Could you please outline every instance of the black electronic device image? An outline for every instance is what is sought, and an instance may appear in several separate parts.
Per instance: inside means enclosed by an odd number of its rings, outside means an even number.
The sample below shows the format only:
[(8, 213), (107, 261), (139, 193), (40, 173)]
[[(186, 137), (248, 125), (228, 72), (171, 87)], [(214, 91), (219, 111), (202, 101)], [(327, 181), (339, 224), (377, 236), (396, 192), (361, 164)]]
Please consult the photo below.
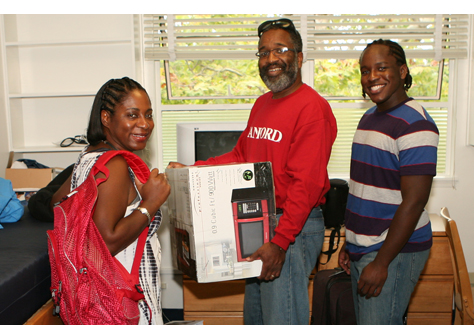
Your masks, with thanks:
[(241, 189), (234, 189), (232, 196), (232, 204), (237, 252), (237, 261), (243, 261), (254, 253), (260, 246), (269, 241), (268, 198), (268, 194), (264, 189), (258, 188), (245, 188)]

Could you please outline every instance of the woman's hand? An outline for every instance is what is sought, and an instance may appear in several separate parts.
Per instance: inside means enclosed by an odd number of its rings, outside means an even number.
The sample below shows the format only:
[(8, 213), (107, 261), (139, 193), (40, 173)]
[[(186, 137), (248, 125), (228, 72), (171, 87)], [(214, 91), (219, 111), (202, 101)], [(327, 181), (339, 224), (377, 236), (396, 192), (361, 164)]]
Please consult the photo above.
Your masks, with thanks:
[(169, 195), (171, 189), (169, 184), (165, 173), (159, 173), (158, 169), (154, 168), (151, 172), (148, 181), (144, 184), (138, 187), (140, 193), (143, 201), (141, 205), (147, 208), (149, 212), (154, 214), (161, 206), (165, 202)]
[(166, 167), (169, 168), (182, 168), (187, 166), (178, 162), (169, 162), (168, 166)]

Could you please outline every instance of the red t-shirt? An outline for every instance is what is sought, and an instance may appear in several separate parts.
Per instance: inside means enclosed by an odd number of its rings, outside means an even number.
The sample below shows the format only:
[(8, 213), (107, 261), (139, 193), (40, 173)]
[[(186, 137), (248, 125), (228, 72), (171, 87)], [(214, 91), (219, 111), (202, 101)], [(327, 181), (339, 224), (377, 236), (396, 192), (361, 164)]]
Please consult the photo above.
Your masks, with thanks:
[(238, 162), (260, 162), (271, 161), (274, 178), (276, 206), (284, 211), (275, 230), (275, 236), (271, 241), (286, 250), (302, 229), (312, 208), (324, 203), (324, 195), (329, 188), (329, 181), (327, 171), (327, 166), (337, 131), (336, 121), (328, 102), (309, 86), (303, 84), (297, 91), (285, 97), (278, 99), (272, 99), (272, 93), (268, 92), (257, 99), (252, 109), (247, 126), (238, 141), (234, 149), (229, 153), (203, 161), (198, 161), (195, 165), (211, 165)]

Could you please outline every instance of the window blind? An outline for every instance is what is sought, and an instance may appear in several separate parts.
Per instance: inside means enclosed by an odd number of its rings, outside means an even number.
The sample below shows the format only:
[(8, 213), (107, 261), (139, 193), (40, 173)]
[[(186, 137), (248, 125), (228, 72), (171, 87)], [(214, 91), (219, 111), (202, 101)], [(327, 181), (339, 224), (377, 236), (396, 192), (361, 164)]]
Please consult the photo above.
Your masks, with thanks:
[[(202, 108), (193, 110), (176, 111), (162, 111), (162, 118), (163, 163), (167, 164), (171, 161), (177, 161), (177, 150), (176, 123), (185, 122), (193, 122), (200, 121), (204, 122), (235, 121), (247, 121), (249, 116), (250, 110), (216, 110), (211, 108), (206, 110)], [(333, 146), (330, 160), (328, 166), (328, 170), (330, 177), (346, 177), (349, 175), (351, 150), (353, 137), (359, 121), (367, 108), (349, 108), (347, 107), (337, 108), (332, 105), (334, 114), (336, 118), (338, 127), (338, 133), (337, 138)], [(438, 153), (437, 174), (441, 175), (446, 173), (447, 119), (448, 109), (444, 107), (431, 107), (425, 106), (429, 103), (422, 103), (436, 123), (440, 133), (438, 149)]]
[(292, 19), (303, 38), (305, 59), (321, 58), (358, 58), (367, 43), (380, 38), (391, 39), (401, 44), (410, 58), (434, 58), (438, 60), (445, 58), (467, 58), (468, 36), (468, 14), (425, 14), (369, 15), (336, 15), (330, 14), (284, 15), (199, 15), (149, 14), (143, 16), (145, 55), (146, 60), (214, 59), (254, 59), (258, 41), (256, 33), (259, 24), (266, 20), (284, 17)]

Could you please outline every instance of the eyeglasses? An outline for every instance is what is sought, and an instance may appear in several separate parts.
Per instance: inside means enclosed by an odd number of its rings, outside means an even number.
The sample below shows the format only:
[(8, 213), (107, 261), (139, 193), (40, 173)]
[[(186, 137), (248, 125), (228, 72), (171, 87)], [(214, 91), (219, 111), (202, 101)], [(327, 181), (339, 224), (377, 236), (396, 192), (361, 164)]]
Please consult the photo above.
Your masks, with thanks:
[(277, 25), (277, 27), (283, 29), (296, 31), (296, 29), (293, 23), (290, 19), (282, 18), (282, 19), (266, 21), (261, 24), (258, 28), (258, 37), (260, 38), (263, 33), (268, 30), (274, 25)]
[(289, 51), (293, 51), (296, 52), (296, 50), (295, 49), (291, 49), (287, 47), (280, 47), (282, 48), (278, 48), (266, 51), (257, 52), (255, 55), (260, 58), (267, 58), (270, 54), (270, 52), (274, 52), (274, 55), (278, 56), (282, 56)]
[(85, 136), (83, 135), (77, 135), (74, 137), (68, 137), (61, 141), (60, 146), (62, 147), (66, 147), (70, 146), (74, 143), (79, 144), (86, 144), (88, 143)]

